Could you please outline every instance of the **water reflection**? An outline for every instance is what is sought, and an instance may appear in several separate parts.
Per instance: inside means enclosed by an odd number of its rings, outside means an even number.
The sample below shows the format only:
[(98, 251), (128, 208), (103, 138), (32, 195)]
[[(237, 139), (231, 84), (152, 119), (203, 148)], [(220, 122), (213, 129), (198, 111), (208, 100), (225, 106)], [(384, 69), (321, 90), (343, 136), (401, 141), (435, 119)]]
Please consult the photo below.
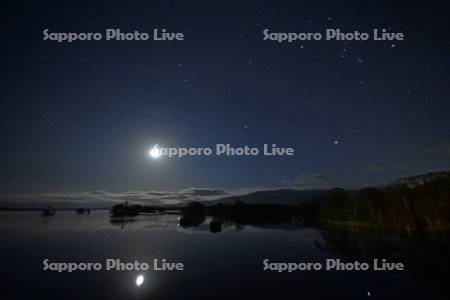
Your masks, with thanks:
[[(252, 219), (230, 220), (207, 216), (183, 220), (181, 215), (139, 215), (130, 222), (111, 222), (107, 212), (93, 212), (89, 215), (76, 215), (72, 213), (59, 212), (50, 222), (43, 223), (39, 214), (27, 213), (2, 214), (0, 220), (0, 233), (7, 248), (0, 249), (0, 256), (9, 258), (3, 265), (4, 274), (9, 274), (3, 281), (8, 283), (5, 287), (5, 299), (92, 299), (96, 298), (123, 299), (231, 299), (236, 297), (254, 299), (287, 299), (300, 297), (306, 299), (339, 297), (345, 295), (345, 299), (360, 299), (364, 297), (387, 299), (397, 299), (401, 297), (412, 299), (448, 299), (449, 293), (445, 281), (450, 275), (450, 235), (446, 232), (429, 232), (415, 233), (400, 231), (363, 230), (326, 227), (318, 228), (308, 227), (295, 220), (278, 220), (271, 222)], [(56, 261), (101, 261), (107, 258), (119, 258), (126, 262), (135, 260), (151, 262), (153, 258), (164, 258), (185, 263), (186, 270), (182, 272), (101, 272), (83, 272), (64, 274), (43, 272), (41, 266), (42, 258), (49, 258)], [(376, 257), (404, 263), (407, 270), (403, 272), (301, 272), (286, 274), (262, 271), (261, 261), (266, 258), (276, 261), (322, 261), (330, 256), (344, 260), (369, 261)], [(21, 282), (11, 279), (10, 273), (25, 277)], [(28, 288), (22, 288), (25, 281)], [(83, 289), (76, 288), (81, 284)]]
[(144, 282), (144, 276), (142, 275), (138, 275), (136, 278), (136, 282), (135, 280), (136, 286), (140, 287), (138, 286), (141, 286)]
[(431, 276), (444, 272), (450, 272), (450, 233), (446, 231), (438, 232), (421, 232), (387, 231), (346, 229), (329, 227), (320, 230), (322, 240), (315, 243), (317, 248), (328, 253), (351, 259), (359, 259), (366, 260), (374, 258), (388, 258), (395, 261), (403, 262), (411, 270), (413, 269), (422, 272), (429, 272)]

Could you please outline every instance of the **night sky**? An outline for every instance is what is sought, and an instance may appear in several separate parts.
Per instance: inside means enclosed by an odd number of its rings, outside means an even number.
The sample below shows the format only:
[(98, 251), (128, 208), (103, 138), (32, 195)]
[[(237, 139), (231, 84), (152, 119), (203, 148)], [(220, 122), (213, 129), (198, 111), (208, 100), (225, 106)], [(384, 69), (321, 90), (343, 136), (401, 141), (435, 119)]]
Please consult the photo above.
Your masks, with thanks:
[[(321, 175), (332, 186), (355, 187), (384, 183), (402, 176), (450, 169), (450, 6), (447, 1), (121, 1), (11, 1), (2, 4), (1, 101), (0, 195), (98, 190), (119, 191), (142, 190), (173, 190), (191, 187), (205, 187), (231, 189), (254, 187), (266, 188), (295, 185), (297, 180)], [(149, 159), (148, 150), (155, 144), (176, 147), (213, 147), (217, 143), (229, 143), (236, 147), (245, 145), (259, 147), (266, 143), (295, 148), (294, 157), (190, 157), (155, 160)], [(311, 41), (287, 43), (264, 41), (262, 31), (267, 28), (274, 32), (322, 32), (327, 28), (340, 28), (345, 31), (372, 32), (375, 27), (405, 33), (406, 41)], [(43, 40), (42, 31), (47, 28), (54, 32), (103, 32), (107, 28), (119, 28), (124, 32), (137, 30), (151, 33), (155, 27), (184, 33), (185, 41), (80, 41), (61, 43)]]

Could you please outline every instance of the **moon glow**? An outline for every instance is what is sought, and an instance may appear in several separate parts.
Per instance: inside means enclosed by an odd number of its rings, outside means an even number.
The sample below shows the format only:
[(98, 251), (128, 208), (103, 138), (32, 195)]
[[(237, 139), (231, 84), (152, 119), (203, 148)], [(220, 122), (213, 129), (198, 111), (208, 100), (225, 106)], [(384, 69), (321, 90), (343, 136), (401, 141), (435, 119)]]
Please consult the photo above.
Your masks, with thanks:
[(149, 155), (154, 159), (156, 159), (160, 157), (161, 155), (160, 150), (158, 144), (156, 144), (153, 148), (149, 150)]

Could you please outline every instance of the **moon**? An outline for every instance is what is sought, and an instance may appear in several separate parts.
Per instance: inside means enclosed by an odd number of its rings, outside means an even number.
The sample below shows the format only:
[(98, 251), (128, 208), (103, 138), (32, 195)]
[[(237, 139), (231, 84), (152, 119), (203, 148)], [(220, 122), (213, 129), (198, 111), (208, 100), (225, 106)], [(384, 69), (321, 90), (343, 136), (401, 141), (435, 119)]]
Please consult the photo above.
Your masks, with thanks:
[(153, 159), (158, 159), (161, 155), (160, 150), (158, 146), (158, 144), (156, 144), (153, 148), (149, 150), (149, 153), (150, 157), (155, 158)]

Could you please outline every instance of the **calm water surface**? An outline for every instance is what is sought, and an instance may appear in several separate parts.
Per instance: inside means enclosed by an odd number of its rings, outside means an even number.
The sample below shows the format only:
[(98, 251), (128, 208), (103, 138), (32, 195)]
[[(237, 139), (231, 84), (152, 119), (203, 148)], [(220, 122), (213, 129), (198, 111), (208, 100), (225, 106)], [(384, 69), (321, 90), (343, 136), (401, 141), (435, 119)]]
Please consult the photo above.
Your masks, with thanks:
[[(2, 299), (328, 299), (449, 299), (450, 257), (449, 235), (445, 233), (412, 234), (368, 231), (305, 228), (297, 224), (269, 224), (262, 227), (230, 224), (225, 224), (221, 233), (210, 233), (207, 221), (196, 228), (180, 228), (176, 215), (140, 216), (134, 222), (120, 223), (111, 223), (106, 211), (96, 211), (89, 215), (77, 215), (72, 212), (59, 212), (53, 217), (41, 217), (38, 212), (1, 212), (0, 217)], [(286, 273), (263, 271), (262, 261), (267, 258), (276, 262), (323, 262), (328, 258), (340, 258), (346, 261), (371, 262), (373, 258), (382, 258), (406, 264), (406, 271), (398, 272), (318, 271)], [(43, 271), (43, 262), (46, 258), (54, 262), (102, 262), (108, 258), (118, 258), (125, 262), (135, 261), (150, 262), (155, 258), (184, 263), (186, 270), (179, 272), (143, 271), (81, 271), (70, 273)], [(145, 278), (141, 286), (136, 286), (136, 278), (141, 275)]]

